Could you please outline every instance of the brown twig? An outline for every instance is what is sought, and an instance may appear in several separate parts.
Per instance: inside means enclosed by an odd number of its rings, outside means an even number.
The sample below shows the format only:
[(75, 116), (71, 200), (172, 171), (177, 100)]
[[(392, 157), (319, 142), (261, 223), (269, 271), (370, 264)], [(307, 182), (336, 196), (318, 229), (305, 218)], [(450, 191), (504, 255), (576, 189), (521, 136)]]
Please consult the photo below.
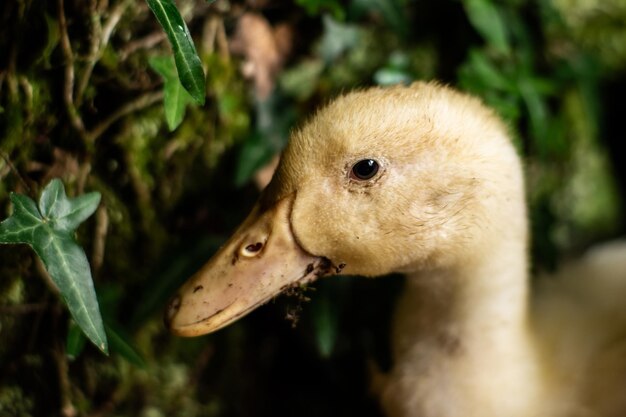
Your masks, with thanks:
[(114, 30), (127, 8), (132, 4), (132, 0), (126, 0), (115, 5), (115, 6), (110, 13), (109, 17), (103, 26), (102, 30), (101, 45), (101, 50), (103, 50), (109, 42), (111, 36)]
[(74, 101), (74, 89), (75, 81), (74, 58), (69, 38), (67, 23), (64, 10), (64, 0), (58, 0), (59, 25), (61, 49), (65, 58), (65, 79), (63, 92), (63, 96), (67, 109), (71, 124), (81, 137), (85, 138), (87, 133), (82, 119), (79, 114)]
[(60, 295), (60, 291), (58, 287), (54, 282), (50, 276), (39, 256), (34, 256), (35, 261), (35, 265), (37, 272), (41, 277), (44, 281), (52, 293), (58, 296)]
[(77, 106), (80, 106), (84, 97), (84, 93), (91, 77), (94, 67), (101, 58), (113, 32), (127, 8), (131, 4), (129, 0), (118, 3), (112, 9), (106, 22), (102, 25), (100, 19), (102, 13), (95, 1), (92, 0), (91, 8), (92, 12), (91, 16), (92, 26), (91, 42), (89, 55), (87, 59), (87, 63), (78, 84), (75, 101)]
[(217, 36), (217, 40), (218, 50), (221, 56), (227, 63), (230, 59), (230, 52), (224, 23), (224, 19), (220, 19), (218, 27)]
[(87, 136), (91, 143), (95, 142), (110, 126), (121, 118), (131, 113), (148, 107), (153, 104), (162, 100), (163, 98), (163, 91), (154, 92), (148, 93), (126, 104), (110, 115), (92, 129)]
[(148, 49), (153, 47), (164, 41), (167, 37), (166, 33), (162, 30), (158, 30), (140, 39), (133, 41), (129, 42), (119, 53), (119, 57), (121, 61), (125, 60), (133, 53), (141, 49)]
[(98, 8), (96, 0), (89, 0), (91, 31), (89, 38), (90, 45), (86, 65), (81, 76), (79, 78), (76, 89), (74, 99), (76, 107), (80, 107), (88, 83), (95, 65), (98, 60), (101, 47), (101, 36), (102, 28), (100, 18), (100, 12)]
[(21, 315), (33, 313), (37, 313), (45, 310), (49, 306), (45, 303), (25, 303), (27, 304), (5, 305), (0, 305), (0, 314), (15, 315)]
[(92, 170), (91, 158), (89, 154), (88, 157), (81, 163), (79, 167), (79, 171), (77, 179), (77, 190), (76, 195), (83, 195), (87, 179)]
[(106, 237), (108, 232), (109, 220), (108, 212), (105, 206), (101, 204), (96, 213), (96, 225), (94, 235), (94, 243), (92, 255), (92, 267), (94, 275), (98, 274), (103, 264), (106, 242)]
[(12, 100), (17, 99), (17, 95), (18, 91), (16, 78), (15, 73), (16, 69), (17, 53), (17, 47), (13, 44), (9, 53), (9, 57), (7, 65), (7, 72), (6, 70), (7, 78), (7, 82), (9, 90), (9, 95)]
[(0, 151), (0, 154), (10, 169), (16, 176), (22, 185), (31, 197), (33, 197), (31, 188), (30, 188), (25, 180), (13, 164), (10, 159), (9, 155), (7, 155), (4, 151)]
[(23, 76), (19, 76), (18, 78), (18, 82), (19, 84), (22, 88), (25, 94), (28, 101), (27, 100), (27, 105), (30, 109), (32, 107), (33, 95), (33, 88), (27, 77)]
[(230, 54), (228, 44), (223, 18), (216, 15), (211, 15), (205, 22), (203, 27), (202, 42), (202, 51), (209, 54), (215, 53), (216, 46), (221, 58), (228, 62), (230, 58)]
[(57, 370), (59, 381), (59, 386), (61, 407), (60, 414), (64, 417), (74, 417), (77, 415), (77, 411), (71, 400), (71, 385), (69, 377), (69, 368), (66, 355), (61, 346), (57, 344), (52, 353)]
[(215, 49), (215, 43), (217, 33), (217, 29), (218, 17), (211, 15), (204, 21), (202, 33), (202, 38), (201, 45), (202, 51), (208, 54), (212, 54)]

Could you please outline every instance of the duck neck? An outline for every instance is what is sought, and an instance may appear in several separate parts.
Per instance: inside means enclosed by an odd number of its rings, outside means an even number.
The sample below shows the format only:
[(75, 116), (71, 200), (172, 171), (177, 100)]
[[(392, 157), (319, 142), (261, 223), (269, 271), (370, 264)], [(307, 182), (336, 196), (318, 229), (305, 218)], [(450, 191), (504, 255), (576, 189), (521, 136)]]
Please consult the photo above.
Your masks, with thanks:
[(398, 315), (399, 319), (406, 316), (414, 317), (411, 326), (421, 338), (444, 332), (450, 337), (458, 340), (459, 347), (469, 349), (473, 346), (481, 350), (490, 347), (494, 349), (505, 344), (507, 351), (510, 347), (511, 339), (525, 333), (528, 316), (528, 293), (527, 264), (525, 242), (510, 241), (490, 248), (486, 255), (474, 257), (458, 263), (455, 267), (416, 272), (408, 276), (404, 298), (406, 308), (413, 309), (411, 313)]
[[(421, 416), (488, 416), (503, 415), (512, 416), (525, 415), (528, 404), (533, 404), (538, 388), (533, 381), (539, 381), (536, 357), (528, 329), (528, 287), (525, 239), (509, 239), (503, 244), (490, 246), (490, 250), (453, 268), (439, 269), (409, 275), (404, 293), (398, 307), (394, 329), (396, 372), (416, 375), (416, 380), (400, 382), (395, 388), (400, 392), (406, 390), (409, 398), (429, 398), (415, 402), (421, 404)], [(456, 410), (464, 410), (464, 414), (442, 412), (438, 407), (449, 402), (446, 398), (456, 398)], [(512, 395), (501, 396), (504, 391)]]

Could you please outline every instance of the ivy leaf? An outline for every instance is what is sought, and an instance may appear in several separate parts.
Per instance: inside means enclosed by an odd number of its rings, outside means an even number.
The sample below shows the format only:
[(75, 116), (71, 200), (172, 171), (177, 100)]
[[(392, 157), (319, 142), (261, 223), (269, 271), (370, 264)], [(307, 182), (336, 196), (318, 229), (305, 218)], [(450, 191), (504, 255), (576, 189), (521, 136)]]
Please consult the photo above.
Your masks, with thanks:
[(172, 47), (175, 62), (180, 82), (198, 104), (203, 105), (205, 101), (205, 78), (200, 59), (197, 53), (187, 26), (179, 12), (173, 0), (146, 0), (149, 7), (152, 11), (165, 32)]
[(66, 196), (64, 186), (60, 180), (54, 179), (47, 185), (42, 193), (38, 206), (28, 196), (12, 193), (10, 197), (14, 208), (13, 214), (0, 224), (0, 244), (28, 244), (42, 260), (51, 278), (58, 288), (65, 301), (72, 316), (88, 338), (104, 353), (108, 353), (108, 344), (98, 304), (88, 261), (84, 252), (73, 237), (75, 229), (96, 210), (100, 201), (100, 193), (94, 192), (70, 199)]
[[(118, 353), (123, 359), (136, 366), (145, 369), (146, 364), (142, 356), (129, 340), (131, 339), (122, 332), (115, 329), (106, 322), (105, 327), (110, 343), (110, 349), (113, 354)], [(66, 347), (66, 355), (70, 361), (75, 360), (81, 353), (84, 347), (86, 339), (84, 335), (72, 319), (69, 326)]]
[(171, 57), (152, 57), (149, 61), (150, 67), (156, 71), (164, 79), (164, 104), (166, 120), (170, 131), (174, 131), (180, 124), (184, 117), (187, 106), (194, 101), (190, 94), (184, 89), (177, 75), (174, 62)]

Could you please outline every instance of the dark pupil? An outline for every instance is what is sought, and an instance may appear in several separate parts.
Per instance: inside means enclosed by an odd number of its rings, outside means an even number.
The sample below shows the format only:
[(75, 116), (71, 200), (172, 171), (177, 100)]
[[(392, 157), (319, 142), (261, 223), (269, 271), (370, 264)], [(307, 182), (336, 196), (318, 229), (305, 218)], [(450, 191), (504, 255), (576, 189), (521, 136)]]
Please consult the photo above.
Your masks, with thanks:
[(359, 179), (366, 180), (371, 178), (378, 172), (379, 166), (376, 161), (371, 159), (366, 159), (368, 160), (363, 160), (358, 162), (353, 166), (352, 171), (355, 177)]

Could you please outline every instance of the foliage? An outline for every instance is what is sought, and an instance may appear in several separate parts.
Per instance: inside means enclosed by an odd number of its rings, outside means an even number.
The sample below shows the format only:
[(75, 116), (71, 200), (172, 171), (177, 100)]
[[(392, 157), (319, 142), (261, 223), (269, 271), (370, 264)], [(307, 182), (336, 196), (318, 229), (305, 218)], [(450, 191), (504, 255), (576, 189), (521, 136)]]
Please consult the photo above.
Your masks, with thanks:
[(165, 117), (170, 131), (175, 130), (180, 124), (184, 118), (187, 105), (193, 102), (193, 98), (183, 87), (179, 80), (174, 61), (169, 57), (152, 57), (149, 61), (150, 66), (163, 77), (164, 83), (164, 101)]
[[(175, 288), (207, 260), (248, 212), (271, 168), (265, 168), (285, 144), (291, 129), (332, 97), (353, 88), (435, 78), (479, 95), (507, 121), (526, 164), (535, 269), (550, 268), (561, 257), (623, 232), (624, 154), (614, 151), (624, 134), (619, 108), (625, 90), (624, 8), (622, 0), (504, 0), (407, 1), (403, 0), (299, 0), (295, 2), (206, 0), (47, 2), (20, 0), (0, 3), (0, 195), (1, 218), (10, 216), (11, 192), (34, 195), (54, 178), (61, 178), (70, 195), (85, 196), (85, 189), (101, 193), (101, 205), (76, 236), (89, 261), (112, 356), (106, 357), (87, 343), (70, 315), (50, 292), (27, 247), (0, 245), (0, 361), (7, 365), (0, 376), (0, 415), (185, 415), (189, 416), (380, 415), (375, 402), (368, 394), (366, 363), (385, 369), (389, 366), (389, 321), (401, 277), (379, 280), (345, 279), (320, 282), (308, 295), (310, 304), (281, 298), (215, 335), (191, 340), (174, 338), (163, 330), (160, 312)], [(299, 326), (293, 330), (281, 317), (301, 308)]]
[[(166, 33), (173, 50), (175, 64), (180, 82), (185, 89), (198, 104), (203, 105), (205, 101), (205, 86), (204, 73), (195, 47), (187, 26), (173, 0), (146, 0), (149, 6)], [(163, 63), (159, 67), (164, 72)], [(169, 103), (166, 101), (166, 109)]]
[(100, 201), (100, 194), (96, 192), (82, 195), (68, 200), (61, 180), (54, 179), (44, 188), (38, 205), (28, 197), (20, 194), (11, 194), (14, 210), (13, 214), (0, 224), (0, 243), (9, 244), (25, 243), (32, 247), (44, 264), (52, 280), (58, 288), (75, 320), (92, 342), (104, 353), (108, 353), (108, 345), (91, 276), (89, 264), (82, 248), (78, 245), (73, 236), (75, 228), (95, 211)]

